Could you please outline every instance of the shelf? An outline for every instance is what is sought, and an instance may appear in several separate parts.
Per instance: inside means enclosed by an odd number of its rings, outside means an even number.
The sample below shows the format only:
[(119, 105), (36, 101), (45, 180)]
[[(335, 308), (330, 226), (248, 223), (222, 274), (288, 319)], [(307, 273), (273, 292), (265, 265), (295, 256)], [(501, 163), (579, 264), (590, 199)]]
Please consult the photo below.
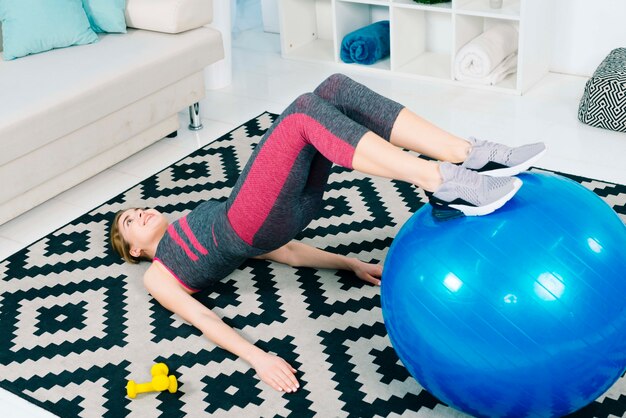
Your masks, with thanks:
[(334, 60), (332, 21), (333, 17), (331, 0), (282, 0), (281, 5), (283, 12), (281, 16), (281, 49), (284, 57), (298, 57), (304, 59), (314, 59), (318, 57), (323, 60)]
[(451, 56), (447, 54), (428, 52), (422, 54), (395, 69), (396, 72), (414, 75), (451, 80), (450, 67), (451, 69)]
[(503, 20), (485, 16), (469, 15), (457, 15), (456, 20), (455, 43), (454, 48), (455, 54), (467, 43), (481, 34), (494, 25), (505, 23), (515, 27), (519, 31), (519, 22), (514, 20), (503, 22)]
[(454, 82), (459, 85), (468, 87), (502, 91), (503, 92), (517, 92), (517, 74), (511, 74), (503, 80), (495, 85), (486, 85), (477, 83), (473, 83), (469, 81), (459, 81), (455, 80)]
[[(411, 74), (450, 79), (451, 77), (452, 35), (452, 15), (420, 9), (410, 8), (403, 8), (394, 10), (395, 25), (391, 29), (391, 46), (392, 70)], [(429, 58), (435, 60), (430, 64), (426, 63)]]
[(517, 88), (517, 73), (515, 73), (508, 76), (503, 80), (495, 85), (495, 87), (507, 89), (513, 89), (513, 90)]
[(390, 4), (390, 0), (336, 0), (339, 1), (353, 3), (357, 3), (369, 5), (379, 6), (383, 6), (388, 7)]
[(334, 48), (332, 40), (316, 39), (298, 48), (292, 49), (284, 54), (284, 58), (312, 61), (334, 61)]
[[(281, 51), (284, 58), (334, 63), (341, 67), (424, 79), (430, 81), (516, 94), (522, 94), (549, 71), (550, 57), (550, 44), (545, 42), (552, 14), (550, 2), (543, 0), (504, 0), (501, 9), (490, 9), (490, 0), (458, 0), (430, 5), (418, 3), (413, 0), (281, 0), (279, 4)], [(454, 76), (454, 64), (456, 56), (463, 46), (493, 26), (502, 23), (510, 24), (517, 29), (518, 40), (506, 39), (517, 49), (518, 57), (516, 72), (494, 86), (456, 80)], [(340, 52), (343, 39), (349, 33), (381, 20), (390, 20), (390, 56), (371, 65), (348, 64), (341, 61)], [(513, 38), (513, 32), (505, 35)]]
[(452, 13), (452, 4), (451, 2), (431, 4), (426, 4), (418, 3), (412, 0), (393, 0), (392, 3), (393, 7), (407, 8), (430, 11), (446, 13)]
[(455, 12), (461, 14), (494, 18), (499, 19), (503, 19), (520, 20), (520, 0), (503, 0), (503, 4), (502, 8), (496, 9), (489, 7), (489, 0), (457, 0), (458, 2)]
[(375, 70), (382, 70), (389, 71), (391, 68), (390, 62), (390, 58), (388, 56), (386, 59), (382, 59), (371, 65), (366, 65), (355, 63), (346, 63), (342, 62), (342, 65), (353, 67), (358, 67), (359, 69), (368, 70), (368, 69)]

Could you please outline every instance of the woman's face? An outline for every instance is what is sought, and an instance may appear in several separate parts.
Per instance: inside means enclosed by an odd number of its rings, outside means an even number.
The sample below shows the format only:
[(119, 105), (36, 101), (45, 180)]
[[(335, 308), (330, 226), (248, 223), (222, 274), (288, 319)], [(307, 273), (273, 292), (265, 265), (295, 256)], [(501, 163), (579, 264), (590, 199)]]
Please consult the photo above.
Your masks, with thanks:
[(143, 209), (135, 208), (124, 211), (120, 217), (118, 227), (122, 236), (130, 245), (130, 253), (135, 257), (141, 256), (141, 250), (145, 250), (152, 247), (157, 244), (165, 232), (168, 226), (168, 222), (164, 215), (154, 209)]

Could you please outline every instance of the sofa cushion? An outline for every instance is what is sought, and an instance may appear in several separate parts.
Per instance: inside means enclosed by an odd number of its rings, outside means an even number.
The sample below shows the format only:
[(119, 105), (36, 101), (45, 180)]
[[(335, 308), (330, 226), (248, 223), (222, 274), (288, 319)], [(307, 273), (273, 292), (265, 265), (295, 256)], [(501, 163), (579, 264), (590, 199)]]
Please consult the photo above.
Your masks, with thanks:
[(53, 49), (96, 42), (98, 38), (90, 27), (88, 19), (82, 6), (82, 0), (58, 0), (53, 2), (45, 0), (2, 0), (0, 4), (0, 19), (3, 23), (3, 59), (8, 60)]
[(175, 35), (130, 29), (127, 34), (110, 34), (100, 35), (100, 42), (91, 45), (56, 50), (43, 54), (28, 56), (16, 61), (0, 61), (0, 89), (2, 96), (0, 103), (0, 165), (26, 154), (79, 128), (98, 120), (135, 101), (203, 69), (206, 65), (223, 58), (223, 43), (219, 31), (205, 27)]
[(126, 11), (126, 19), (128, 27), (170, 33), (178, 33), (205, 25), (212, 21), (213, 13), (212, 1), (208, 0), (127, 0)]
[(88, 18), (92, 29), (97, 33), (126, 33), (125, 8), (126, 4), (126, 0), (82, 0), (84, 9)]

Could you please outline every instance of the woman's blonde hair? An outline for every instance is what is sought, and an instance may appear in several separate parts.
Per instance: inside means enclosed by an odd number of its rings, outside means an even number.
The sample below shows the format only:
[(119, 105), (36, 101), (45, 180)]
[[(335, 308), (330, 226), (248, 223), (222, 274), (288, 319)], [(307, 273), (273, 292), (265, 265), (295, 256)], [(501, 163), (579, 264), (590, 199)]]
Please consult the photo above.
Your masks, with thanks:
[(127, 262), (133, 264), (137, 264), (141, 261), (145, 260), (149, 261), (149, 259), (145, 257), (135, 257), (130, 254), (130, 245), (123, 237), (120, 231), (119, 226), (119, 221), (121, 216), (126, 210), (117, 211), (110, 228), (110, 240), (111, 246), (117, 254), (121, 257)]

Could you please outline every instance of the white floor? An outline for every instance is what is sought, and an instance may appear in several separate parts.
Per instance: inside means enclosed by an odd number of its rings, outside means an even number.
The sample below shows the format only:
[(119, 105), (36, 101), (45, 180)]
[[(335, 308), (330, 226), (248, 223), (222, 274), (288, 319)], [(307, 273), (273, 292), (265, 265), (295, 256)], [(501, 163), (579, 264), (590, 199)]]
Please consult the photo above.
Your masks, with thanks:
[[(467, 89), (445, 84), (418, 81), (336, 65), (283, 60), (280, 56), (280, 43), (278, 35), (264, 33), (258, 29), (237, 34), (233, 40), (233, 83), (230, 87), (208, 92), (201, 104), (204, 129), (198, 132), (187, 131), (187, 114), (181, 113), (181, 127), (177, 138), (162, 140), (95, 177), (0, 227), (0, 260), (44, 236), (191, 152), (266, 110), (278, 113), (299, 94), (311, 90), (329, 74), (342, 72), (380, 93), (400, 102), (445, 129), (465, 137), (472, 135), (513, 145), (534, 141), (545, 141), (550, 150), (537, 166), (626, 185), (626, 134), (589, 127), (577, 121), (577, 108), (587, 78), (554, 74), (549, 74), (522, 97), (476, 89)], [(0, 409), (10, 417), (48, 417), (52, 415), (0, 389)]]

